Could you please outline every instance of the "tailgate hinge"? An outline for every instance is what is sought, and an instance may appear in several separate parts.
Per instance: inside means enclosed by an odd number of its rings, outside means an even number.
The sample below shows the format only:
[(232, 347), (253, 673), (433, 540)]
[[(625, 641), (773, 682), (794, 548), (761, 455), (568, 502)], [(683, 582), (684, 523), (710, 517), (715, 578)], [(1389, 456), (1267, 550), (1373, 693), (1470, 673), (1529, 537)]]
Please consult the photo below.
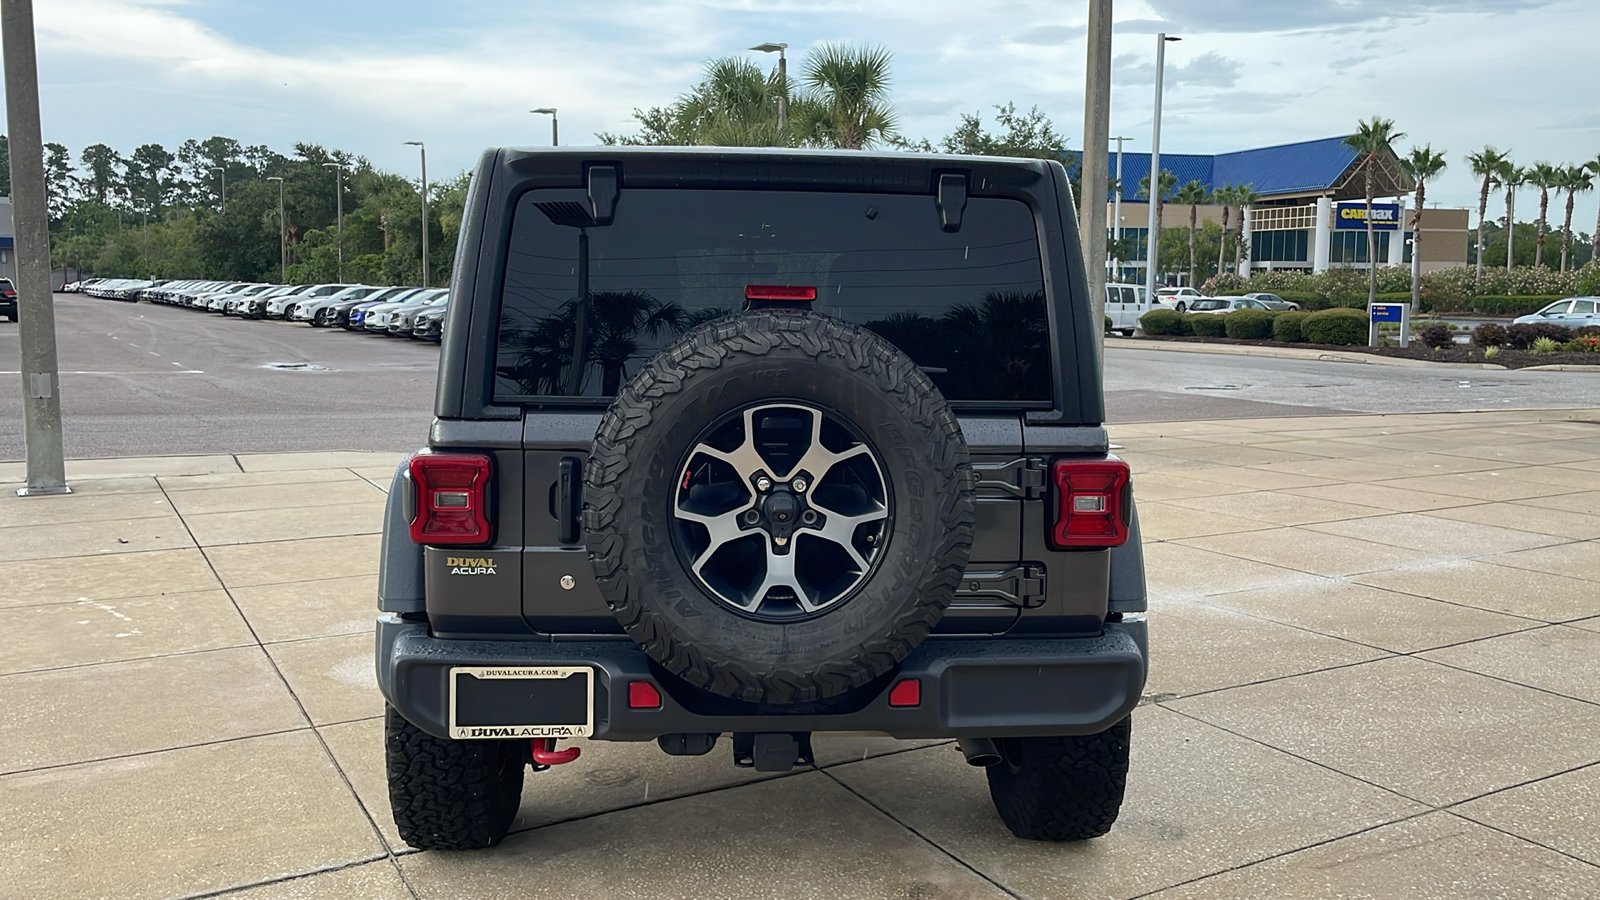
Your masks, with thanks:
[(1044, 605), (1046, 599), (1045, 588), (1045, 568), (1041, 565), (1031, 563), (1001, 571), (991, 572), (981, 572), (969, 571), (964, 574), (957, 591), (957, 602), (994, 601), (1022, 608), (1034, 608)]
[(1040, 457), (1023, 457), (1001, 464), (978, 464), (973, 466), (976, 477), (975, 488), (979, 491), (996, 491), (1024, 499), (1038, 499), (1044, 495), (1046, 484), (1046, 461)]

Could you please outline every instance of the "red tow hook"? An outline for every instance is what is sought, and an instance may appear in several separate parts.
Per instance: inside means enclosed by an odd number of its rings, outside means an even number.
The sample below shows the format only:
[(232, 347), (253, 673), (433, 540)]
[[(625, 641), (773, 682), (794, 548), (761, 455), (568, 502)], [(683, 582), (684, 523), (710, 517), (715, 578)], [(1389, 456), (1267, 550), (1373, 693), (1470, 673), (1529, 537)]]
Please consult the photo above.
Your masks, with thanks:
[(581, 754), (581, 748), (575, 746), (560, 750), (555, 749), (556, 738), (533, 738), (531, 742), (531, 753), (533, 762), (537, 765), (550, 766), (568, 763), (577, 759)]

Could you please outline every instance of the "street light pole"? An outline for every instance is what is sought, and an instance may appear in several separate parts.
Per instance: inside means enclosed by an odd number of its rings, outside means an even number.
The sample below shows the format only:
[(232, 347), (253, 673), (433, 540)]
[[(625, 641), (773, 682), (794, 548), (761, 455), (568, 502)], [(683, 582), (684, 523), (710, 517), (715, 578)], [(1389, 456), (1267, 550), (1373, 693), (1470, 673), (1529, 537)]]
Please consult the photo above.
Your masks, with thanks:
[(551, 116), (551, 132), (552, 146), (558, 146), (558, 125), (557, 108), (548, 107), (529, 110), (534, 114), (543, 114)]
[(280, 226), (280, 249), (281, 271), (281, 283), (288, 285), (286, 270), (287, 264), (286, 241), (286, 224), (284, 206), (284, 181), (282, 177), (272, 176), (265, 180), (278, 182), (280, 190), (280, 206), (279, 210)]
[(1157, 34), (1152, 139), (1150, 158), (1149, 189), (1147, 198), (1149, 205), (1146, 257), (1146, 282), (1148, 298), (1153, 302), (1156, 296), (1156, 285), (1159, 245), (1157, 210), (1161, 199), (1160, 138), (1164, 68), (1164, 51), (1166, 42), (1182, 40), (1162, 33)]
[(787, 114), (787, 96), (788, 88), (786, 62), (786, 55), (787, 43), (779, 43), (769, 42), (754, 46), (748, 49), (761, 52), (777, 52), (779, 56), (779, 64), (778, 68), (781, 88), (778, 98), (778, 126), (780, 130), (786, 128)]
[(337, 280), (343, 283), (343, 265), (342, 180), (343, 164), (338, 162), (329, 162), (321, 164), (325, 167), (334, 168), (336, 173), (336, 216), (338, 264), (338, 271)]
[(53, 306), (46, 192), (40, 120), (34, 22), (31, 0), (5, 0), (0, 3), (0, 47), (3, 57), (14, 223), (17, 296), (27, 484), (16, 492), (22, 496), (71, 493), (65, 478), (59, 387), (59, 372)]
[(225, 167), (211, 167), (210, 172), (220, 173), (220, 195), (219, 212), (225, 212), (226, 198), (226, 186)]
[(421, 232), (422, 270), (422, 287), (429, 287), (429, 230), (428, 207), (428, 185), (426, 171), (426, 159), (425, 146), (422, 141), (409, 141), (405, 144), (417, 146), (420, 152), (421, 168), (422, 225)]
[(1106, 222), (1107, 153), (1111, 90), (1112, 0), (1090, 0), (1088, 12), (1084, 126), (1084, 140), (1080, 166), (1081, 187), (1079, 229), (1093, 315), (1093, 333), (1103, 337), (1107, 281)]

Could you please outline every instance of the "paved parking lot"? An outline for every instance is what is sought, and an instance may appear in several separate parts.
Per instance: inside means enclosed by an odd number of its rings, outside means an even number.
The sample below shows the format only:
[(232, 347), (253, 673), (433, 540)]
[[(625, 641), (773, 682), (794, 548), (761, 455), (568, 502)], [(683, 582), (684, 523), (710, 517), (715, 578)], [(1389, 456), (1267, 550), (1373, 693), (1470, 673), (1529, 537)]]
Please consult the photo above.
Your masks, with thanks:
[[(949, 744), (819, 737), (819, 767), (776, 778), (733, 768), (727, 754), (670, 759), (651, 746), (591, 744), (577, 763), (529, 777), (516, 833), (499, 849), (475, 854), (416, 853), (398, 842), (386, 806), (370, 638), (379, 514), (393, 455), (361, 453), (277, 454), (69, 462), (78, 494), (21, 500), (0, 484), (0, 697), (0, 895), (11, 897), (457, 898), (461, 897), (1274, 898), (1600, 897), (1600, 408), (1538, 412), (1265, 419), (1113, 426), (1133, 469), (1147, 545), (1153, 673), (1135, 722), (1133, 771), (1123, 818), (1107, 838), (1076, 846), (1014, 841), (993, 814), (982, 779)], [(0, 463), (0, 483), (21, 479), (20, 465)]]

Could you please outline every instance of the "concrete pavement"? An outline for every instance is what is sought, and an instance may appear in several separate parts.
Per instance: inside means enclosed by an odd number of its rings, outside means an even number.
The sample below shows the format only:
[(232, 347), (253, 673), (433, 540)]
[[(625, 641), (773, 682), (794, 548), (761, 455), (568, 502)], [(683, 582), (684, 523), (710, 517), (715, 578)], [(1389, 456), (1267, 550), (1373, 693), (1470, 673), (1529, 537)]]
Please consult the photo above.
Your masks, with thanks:
[(398, 841), (387, 808), (370, 640), (379, 516), (394, 454), (317, 453), (72, 461), (73, 496), (23, 499), (0, 483), (0, 747), (0, 894), (19, 897), (457, 898), (462, 897), (1233, 897), (1590, 898), (1600, 892), (1600, 462), (1600, 410), (1283, 418), (1112, 426), (1133, 469), (1147, 549), (1153, 673), (1135, 722), (1133, 771), (1123, 816), (1108, 838), (1076, 846), (1015, 841), (992, 813), (983, 779), (946, 743), (819, 737), (819, 767), (776, 778), (734, 768), (726, 753), (671, 759), (651, 746), (590, 744), (578, 763), (529, 776), (516, 832), (501, 848), (474, 854), (417, 853)]

